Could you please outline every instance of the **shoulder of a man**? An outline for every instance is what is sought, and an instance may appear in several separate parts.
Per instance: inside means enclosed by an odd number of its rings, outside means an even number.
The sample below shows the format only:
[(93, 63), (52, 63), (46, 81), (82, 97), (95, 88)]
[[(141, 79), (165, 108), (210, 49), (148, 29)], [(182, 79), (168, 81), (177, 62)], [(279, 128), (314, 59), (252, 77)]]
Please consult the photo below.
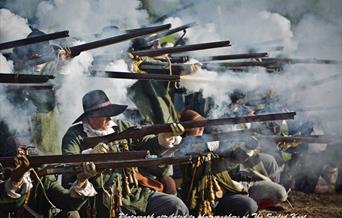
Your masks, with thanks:
[(83, 127), (82, 124), (77, 124), (72, 126), (71, 126), (66, 132), (64, 136), (63, 135), (63, 139), (67, 137), (73, 136), (74, 137), (79, 135), (83, 135), (86, 133), (83, 131)]
[(73, 144), (79, 144), (79, 143), (86, 135), (87, 134), (83, 131), (83, 127), (82, 124), (77, 124), (72, 126), (67, 130), (67, 131), (63, 137), (62, 142), (62, 149), (66, 149), (66, 147), (68, 147)]

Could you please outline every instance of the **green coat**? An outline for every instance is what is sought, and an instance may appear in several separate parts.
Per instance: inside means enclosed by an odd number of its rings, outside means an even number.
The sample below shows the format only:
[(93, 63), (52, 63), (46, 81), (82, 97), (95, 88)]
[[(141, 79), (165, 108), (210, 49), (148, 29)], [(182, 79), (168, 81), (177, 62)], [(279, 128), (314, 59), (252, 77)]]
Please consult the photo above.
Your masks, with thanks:
[[(59, 112), (57, 108), (57, 100), (55, 94), (56, 84), (53, 89), (6, 89), (6, 96), (11, 104), (18, 108), (24, 109), (29, 108), (28, 113), (28, 120), (23, 119), (23, 122), (27, 122), (30, 129), (30, 133), (32, 133), (32, 139), (30, 139), (37, 148), (44, 153), (54, 153), (52, 154), (60, 153), (60, 142), (58, 142), (59, 137), (57, 123)], [(23, 74), (28, 72), (40, 75), (56, 75), (57, 71), (57, 61), (53, 61), (46, 64), (44, 68), (39, 72), (34, 72), (34, 68), (30, 69), (25, 68), (25, 71), (20, 71), (15, 73)], [(11, 135), (15, 135), (16, 133), (12, 131)], [(10, 129), (13, 127), (9, 124)], [(24, 115), (23, 118), (27, 118)]]
[[(29, 97), (33, 103), (36, 107), (36, 113), (32, 114), (31, 119), (32, 130), (33, 138), (34, 142), (41, 151), (45, 153), (53, 154), (60, 153), (59, 146), (60, 143), (59, 138), (59, 132), (57, 126), (57, 122), (59, 114), (55, 92), (56, 88), (56, 84), (54, 90), (34, 90), (31, 92)], [(41, 75), (53, 75), (57, 76), (58, 68), (56, 60), (51, 62), (47, 63), (45, 67), (38, 73)], [(58, 78), (54, 79), (57, 80)]]
[(137, 107), (143, 118), (146, 123), (154, 124), (158, 124), (169, 123), (178, 121), (177, 117), (177, 113), (171, 97), (167, 90), (165, 83), (158, 81), (145, 81), (141, 80), (136, 82), (133, 86), (129, 88), (128, 93), (130, 97)]
[[(91, 181), (98, 192), (99, 193), (96, 197), (95, 202), (90, 203), (92, 208), (96, 203), (95, 207), (97, 212), (97, 217), (108, 217), (108, 210), (102, 203), (102, 185), (107, 188), (111, 187), (118, 179), (120, 184), (118, 188), (122, 189), (122, 182), (121, 180), (122, 176), (122, 169), (111, 169), (106, 171), (105, 171), (99, 176), (95, 178)], [(82, 140), (86, 137), (86, 133), (83, 130), (83, 124), (78, 124), (69, 128), (63, 138), (62, 143), (62, 150), (63, 154), (80, 154), (84, 150), (85, 150), (82, 146)], [(140, 212), (145, 212), (150, 194), (152, 193), (150, 189), (143, 187), (138, 186), (133, 188), (131, 196), (123, 196), (123, 203), (125, 207), (136, 210)], [(129, 150), (149, 150), (153, 153), (159, 153), (161, 148), (162, 147), (158, 144), (157, 137), (153, 136), (147, 136), (140, 140), (128, 140)], [(116, 131), (120, 132), (130, 127), (130, 124), (121, 120), (113, 120), (117, 125)], [(75, 180), (72, 176), (63, 175), (63, 185), (66, 186)]]
[[(84, 203), (85, 203), (87, 198), (74, 198), (70, 196), (70, 191), (62, 187), (55, 178), (54, 176), (46, 176), (40, 178), (42, 182), (44, 189), (49, 200), (58, 208), (66, 211), (79, 210)], [(44, 195), (43, 188), (39, 183), (35, 183), (33, 187), (30, 191), (30, 196), (28, 202), (28, 206), (36, 212), (41, 215), (45, 218), (52, 217), (52, 207), (49, 203)], [(15, 199), (9, 198), (5, 192), (4, 181), (0, 185), (0, 217), (9, 217), (10, 213), (15, 211), (22, 207), (27, 196), (28, 195), (22, 195), (19, 199)]]

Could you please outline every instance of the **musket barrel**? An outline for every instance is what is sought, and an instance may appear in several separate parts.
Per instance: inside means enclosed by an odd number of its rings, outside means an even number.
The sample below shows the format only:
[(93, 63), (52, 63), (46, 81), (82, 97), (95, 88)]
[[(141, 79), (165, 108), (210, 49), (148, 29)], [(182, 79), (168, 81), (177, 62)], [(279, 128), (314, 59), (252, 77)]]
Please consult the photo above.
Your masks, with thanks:
[(44, 83), (48, 81), (49, 79), (53, 79), (56, 78), (52, 75), (42, 75), (24, 74), (12, 74), (0, 73), (0, 83)]
[[(150, 153), (146, 150), (142, 151), (138, 151), (118, 152), (112, 153), (90, 154), (84, 154), (62, 155), (57, 155), (35, 156), (28, 156), (28, 159), (32, 167), (37, 167), (46, 164), (70, 163), (91, 162), (119, 160), (144, 159)], [(14, 157), (0, 157), (1, 164), (5, 167), (13, 167), (15, 163), (14, 161)]]
[(181, 46), (166, 48), (152, 49), (136, 51), (132, 51), (131, 54), (135, 56), (160, 56), (160, 55), (173, 53), (180, 52), (192, 51), (199, 50), (210, 49), (214, 48), (231, 46), (229, 41), (219, 41), (217, 42), (204, 43)]
[[(198, 58), (201, 61), (212, 61), (229, 60), (240, 59), (257, 58), (261, 58), (269, 56), (267, 52), (263, 52), (261, 53), (252, 53), (238, 54), (224, 55), (220, 55), (204, 57), (200, 57)], [(195, 58), (197, 59), (196, 57), (193, 58)]]
[(148, 28), (141, 30), (132, 31), (125, 34), (120, 35), (100, 40), (83, 44), (75, 46), (69, 47), (71, 54), (72, 57), (79, 55), (81, 52), (101, 47), (110, 45), (111, 44), (117, 43), (128, 40), (143, 36), (145, 35), (154, 33), (162, 31), (170, 28), (172, 24), (168, 24), (164, 25)]
[(191, 163), (192, 157), (190, 156), (186, 156), (188, 157), (180, 157), (154, 158), (149, 159), (133, 160), (129, 160), (115, 161), (99, 163), (96, 164), (98, 170), (99, 169), (117, 168), (138, 167), (142, 167), (157, 166), (161, 165), (178, 164), (187, 164)]
[(294, 58), (266, 58), (262, 60), (265, 61), (272, 61), (284, 64), (342, 64), (342, 61), (340, 60), (321, 59), (310, 58), (306, 59)]
[(146, 74), (138, 73), (124, 72), (104, 71), (103, 72), (99, 71), (94, 71), (96, 72), (92, 72), (91, 74), (96, 77), (97, 76), (107, 78), (126, 79), (148, 80), (170, 81), (178, 81), (180, 80), (180, 76), (179, 75), (175, 75), (155, 74)]
[(212, 63), (208, 63), (204, 64), (204, 66), (209, 68), (217, 66), (217, 67), (221, 66), (224, 67), (255, 67), (257, 66), (262, 67), (266, 67), (272, 64), (269, 62), (247, 61), (236, 62), (238, 61), (234, 62), (228, 62)]
[(190, 23), (174, 28), (164, 32), (160, 33), (156, 35), (152, 36), (146, 38), (146, 41), (153, 41), (157, 39), (161, 38), (165, 36), (170, 35), (183, 30), (187, 30), (186, 29), (191, 27), (195, 25), (196, 23), (197, 22), (193, 22), (191, 23)]
[[(188, 156), (184, 157), (171, 157), (161, 158), (141, 159), (119, 160), (103, 162), (95, 162), (97, 172), (98, 171), (109, 169), (125, 168), (136, 167), (145, 167), (165, 165), (176, 164), (188, 164), (192, 163), (192, 156)], [(52, 174), (75, 174), (79, 173), (83, 171), (82, 167), (79, 165), (73, 165), (69, 166), (57, 166), (54, 168), (44, 168), (37, 173), (41, 176)]]
[(18, 47), (30, 44), (42, 42), (50, 40), (52, 40), (67, 37), (69, 36), (69, 31), (60, 31), (62, 32), (57, 32), (44, 35), (31, 37), (23, 39), (12, 41), (0, 44), (0, 50), (8, 49), (11, 48)]
[[(250, 116), (240, 117), (226, 118), (207, 120), (195, 121), (191, 121), (179, 122), (187, 129), (202, 127), (206, 127), (216, 125), (237, 124), (244, 123), (259, 122), (268, 121), (281, 120), (294, 119), (296, 112), (289, 112), (285, 113), (279, 113), (269, 114)], [(169, 123), (167, 124), (157, 124), (157, 125), (141, 127), (140, 129), (129, 129), (123, 132), (119, 133), (113, 133), (108, 135), (97, 137), (90, 137), (83, 139), (83, 147), (90, 148), (95, 145), (101, 142), (106, 143), (116, 140), (120, 139), (137, 138), (141, 138), (147, 135), (163, 133), (164, 132), (173, 132)]]
[(8, 84), (1, 84), (9, 90), (53, 90), (54, 88), (55, 87), (51, 84), (29, 83), (12, 83)]
[(283, 136), (263, 135), (257, 135), (258, 138), (262, 140), (268, 140), (273, 141), (279, 143), (283, 142), (294, 143), (313, 143), (328, 144), (338, 142), (342, 143), (342, 139), (341, 137), (331, 136), (327, 136), (321, 135), (323, 136), (318, 135), (310, 136)]

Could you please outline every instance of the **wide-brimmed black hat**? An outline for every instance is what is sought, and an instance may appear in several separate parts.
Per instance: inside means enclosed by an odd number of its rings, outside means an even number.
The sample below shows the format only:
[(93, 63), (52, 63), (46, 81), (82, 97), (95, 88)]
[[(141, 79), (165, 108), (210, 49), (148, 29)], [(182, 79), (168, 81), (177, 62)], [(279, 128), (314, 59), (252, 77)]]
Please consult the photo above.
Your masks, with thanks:
[(115, 116), (122, 113), (127, 107), (127, 105), (122, 105), (112, 104), (106, 94), (101, 90), (94, 90), (89, 92), (83, 96), (82, 101), (84, 113), (79, 116), (73, 123), (74, 124), (80, 122), (83, 118), (88, 117), (110, 117)]

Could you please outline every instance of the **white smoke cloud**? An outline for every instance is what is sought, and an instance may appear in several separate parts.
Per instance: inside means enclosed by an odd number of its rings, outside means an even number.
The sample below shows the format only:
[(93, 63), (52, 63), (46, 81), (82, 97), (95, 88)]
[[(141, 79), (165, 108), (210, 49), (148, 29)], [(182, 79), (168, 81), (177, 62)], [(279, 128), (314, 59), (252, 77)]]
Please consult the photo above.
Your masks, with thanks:
[(17, 106), (14, 106), (11, 101), (7, 98), (6, 89), (5, 87), (1, 85), (0, 88), (0, 100), (1, 104), (0, 111), (0, 119), (5, 122), (8, 126), (10, 131), (14, 133), (18, 133), (21, 136), (25, 136), (25, 137), (29, 136), (30, 128), (29, 121), (28, 123), (30, 111), (32, 110), (32, 105), (28, 105), (27, 108), (21, 108)]
[(31, 31), (31, 29), (29, 28), (27, 19), (24, 18), (14, 14), (9, 10), (4, 8), (0, 9), (0, 27), (1, 25), (0, 34), (0, 43), (21, 39), (26, 37)]
[(120, 0), (95, 0), (97, 1), (89, 0), (77, 0), (73, 1), (57, 0), (51, 1), (43, 1), (38, 6), (37, 15), (39, 27), (46, 30), (62, 30), (66, 29), (70, 31), (71, 35), (81, 35), (89, 33), (98, 33), (102, 32), (103, 28), (114, 25), (121, 29), (134, 28), (138, 27), (146, 21), (147, 17), (146, 11), (142, 10), (138, 10), (140, 6), (140, 2), (137, 0), (131, 0), (125, 1), (124, 6)]
[(8, 61), (0, 52), (0, 73), (12, 73), (13, 71), (13, 61)]

